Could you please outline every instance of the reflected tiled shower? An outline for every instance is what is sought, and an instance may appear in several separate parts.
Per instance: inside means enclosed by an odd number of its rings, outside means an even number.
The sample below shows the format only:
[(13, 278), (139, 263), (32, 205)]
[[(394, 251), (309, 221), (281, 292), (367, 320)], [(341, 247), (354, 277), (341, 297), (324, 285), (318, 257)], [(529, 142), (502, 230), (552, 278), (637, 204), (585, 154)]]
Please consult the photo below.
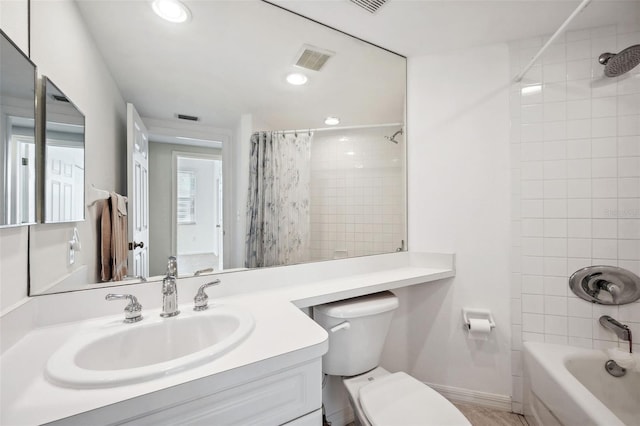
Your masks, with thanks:
[(397, 145), (386, 138), (397, 132), (402, 125), (339, 130), (321, 131), (314, 134), (311, 151), (311, 260), (322, 260), (392, 252), (402, 247), (402, 241), (406, 241), (405, 160), (405, 145), (403, 136), (396, 136)]

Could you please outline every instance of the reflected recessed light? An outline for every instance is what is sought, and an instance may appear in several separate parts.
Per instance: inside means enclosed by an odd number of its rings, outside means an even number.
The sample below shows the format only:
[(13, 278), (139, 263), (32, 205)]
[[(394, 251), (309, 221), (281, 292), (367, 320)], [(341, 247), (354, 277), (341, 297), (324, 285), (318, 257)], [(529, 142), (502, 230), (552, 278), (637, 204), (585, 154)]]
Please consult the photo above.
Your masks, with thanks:
[(177, 23), (181, 23), (187, 21), (191, 15), (189, 9), (184, 4), (177, 0), (154, 0), (152, 3), (152, 7), (155, 13), (162, 18), (170, 22)]
[(353, 151), (349, 151), (344, 153), (347, 155), (348, 155), (352, 156), (355, 155), (355, 152)]
[(308, 79), (306, 75), (299, 73), (292, 73), (288, 75), (287, 75), (286, 79), (289, 84), (294, 85), (303, 85), (307, 83)]
[(349, 141), (349, 138), (348, 137), (344, 137), (344, 136), (340, 138), (339, 139), (340, 142), (344, 142)]
[(521, 89), (521, 94), (524, 95), (530, 95), (534, 94), (539, 93), (543, 90), (541, 85), (532, 85), (530, 86), (526, 86)]
[(327, 125), (336, 125), (340, 123), (340, 119), (337, 117), (330, 116), (325, 118), (324, 123)]

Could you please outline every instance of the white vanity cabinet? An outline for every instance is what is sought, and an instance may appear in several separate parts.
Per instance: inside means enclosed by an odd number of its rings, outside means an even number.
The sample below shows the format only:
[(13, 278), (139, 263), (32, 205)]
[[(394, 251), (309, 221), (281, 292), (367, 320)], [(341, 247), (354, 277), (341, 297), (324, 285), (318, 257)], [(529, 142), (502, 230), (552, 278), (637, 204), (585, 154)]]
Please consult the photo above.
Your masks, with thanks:
[[(177, 386), (57, 421), (48, 425), (128, 425), (132, 426), (195, 425), (279, 425), (286, 424), (298, 426), (321, 425), (322, 381), (321, 358), (317, 358), (310, 361), (256, 377), (243, 374), (244, 367), (233, 373), (238, 379), (236, 384), (219, 391), (208, 394), (201, 391), (197, 394), (189, 390), (190, 382)], [(215, 376), (204, 378), (196, 386), (201, 390), (210, 381), (212, 385), (216, 380)], [(185, 399), (185, 393), (190, 395)]]

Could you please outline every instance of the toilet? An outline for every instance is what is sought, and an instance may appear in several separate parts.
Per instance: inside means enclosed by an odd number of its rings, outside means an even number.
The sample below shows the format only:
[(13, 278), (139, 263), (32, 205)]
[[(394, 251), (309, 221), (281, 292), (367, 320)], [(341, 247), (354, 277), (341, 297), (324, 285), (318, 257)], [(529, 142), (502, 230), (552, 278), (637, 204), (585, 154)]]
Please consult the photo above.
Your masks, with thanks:
[(330, 375), (343, 376), (343, 381), (356, 417), (356, 425), (373, 426), (406, 426), (419, 425), (446, 426), (471, 425), (464, 415), (450, 402), (434, 390), (423, 383), (403, 372), (391, 373), (379, 366), (382, 350), (394, 311), (398, 306), (398, 298), (389, 291), (320, 305), (313, 308), (314, 320), (326, 329), (329, 334), (329, 351), (322, 357), (323, 373)]

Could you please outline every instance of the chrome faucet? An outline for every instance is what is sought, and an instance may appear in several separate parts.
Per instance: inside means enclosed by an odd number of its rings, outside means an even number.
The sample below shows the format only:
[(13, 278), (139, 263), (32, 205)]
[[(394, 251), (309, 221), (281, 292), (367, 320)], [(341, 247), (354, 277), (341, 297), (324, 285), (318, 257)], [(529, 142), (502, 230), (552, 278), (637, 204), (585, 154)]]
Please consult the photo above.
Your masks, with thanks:
[(169, 276), (178, 277), (178, 268), (177, 257), (175, 256), (169, 256), (168, 258), (167, 271), (166, 275)]
[(178, 294), (177, 290), (176, 277), (168, 275), (163, 279), (162, 288), (162, 295), (163, 299), (162, 304), (162, 311), (160, 314), (161, 317), (172, 317), (178, 315), (180, 312), (178, 308)]
[(632, 353), (632, 333), (630, 328), (626, 325), (619, 322), (610, 316), (606, 315), (602, 315), (599, 319), (600, 324), (604, 327), (612, 331), (622, 340), (629, 342), (629, 352)]

